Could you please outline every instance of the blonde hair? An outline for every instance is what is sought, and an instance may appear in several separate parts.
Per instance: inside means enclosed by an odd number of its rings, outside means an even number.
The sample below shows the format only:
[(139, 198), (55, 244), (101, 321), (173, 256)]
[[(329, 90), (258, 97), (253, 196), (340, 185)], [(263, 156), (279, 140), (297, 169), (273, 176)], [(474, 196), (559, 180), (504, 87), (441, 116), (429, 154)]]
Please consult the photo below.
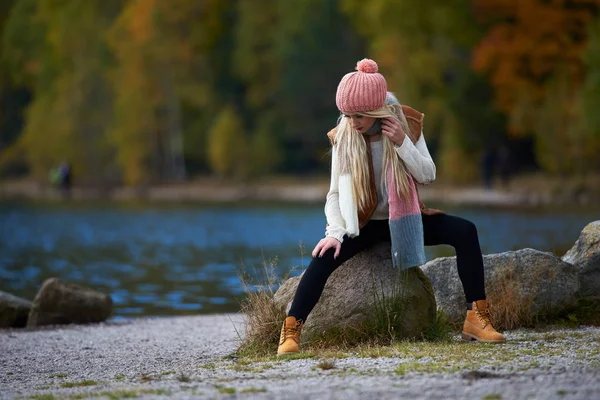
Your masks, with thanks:
[[(353, 128), (349, 118), (342, 115), (338, 120), (337, 131), (335, 135), (335, 142), (337, 146), (339, 169), (342, 174), (349, 173), (352, 179), (353, 190), (359, 210), (363, 209), (369, 204), (376, 202), (375, 194), (370, 189), (370, 169), (368, 156), (367, 141), (358, 131)], [(385, 187), (386, 178), (390, 163), (395, 178), (397, 193), (400, 198), (407, 198), (409, 191), (409, 175), (403, 162), (396, 153), (393, 142), (386, 136), (382, 134), (383, 146), (383, 160), (382, 187)], [(405, 134), (414, 141), (413, 135), (419, 133), (412, 133), (403, 112), (400, 104), (394, 95), (388, 92), (386, 105), (378, 110), (361, 112), (360, 115), (376, 118), (395, 118), (400, 124)]]

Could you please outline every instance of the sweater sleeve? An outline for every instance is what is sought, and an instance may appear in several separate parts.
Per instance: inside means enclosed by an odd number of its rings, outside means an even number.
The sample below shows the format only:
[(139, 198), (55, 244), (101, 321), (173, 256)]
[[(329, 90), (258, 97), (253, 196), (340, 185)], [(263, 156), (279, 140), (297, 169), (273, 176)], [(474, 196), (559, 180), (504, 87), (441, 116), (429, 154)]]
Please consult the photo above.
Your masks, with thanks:
[(339, 191), (338, 187), (339, 175), (337, 157), (337, 151), (336, 146), (333, 146), (332, 151), (331, 179), (329, 192), (328, 192), (326, 197), (325, 212), (327, 222), (327, 226), (325, 236), (334, 238), (343, 243), (343, 238), (346, 233), (345, 224), (341, 212), (339, 202)]
[(414, 145), (408, 136), (406, 136), (401, 146), (395, 146), (396, 152), (401, 158), (416, 181), (421, 184), (428, 184), (435, 180), (436, 176), (436, 168), (432, 158), (428, 150), (423, 133)]

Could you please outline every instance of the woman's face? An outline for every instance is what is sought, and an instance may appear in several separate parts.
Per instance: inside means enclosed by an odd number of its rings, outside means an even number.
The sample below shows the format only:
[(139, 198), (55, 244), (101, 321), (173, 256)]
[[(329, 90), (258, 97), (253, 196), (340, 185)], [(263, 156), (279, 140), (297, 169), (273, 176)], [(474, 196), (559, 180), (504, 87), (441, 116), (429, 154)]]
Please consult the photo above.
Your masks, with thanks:
[(353, 128), (357, 130), (359, 133), (363, 133), (370, 129), (376, 121), (376, 118), (363, 115), (359, 114), (344, 114), (344, 117), (351, 119), (351, 123)]

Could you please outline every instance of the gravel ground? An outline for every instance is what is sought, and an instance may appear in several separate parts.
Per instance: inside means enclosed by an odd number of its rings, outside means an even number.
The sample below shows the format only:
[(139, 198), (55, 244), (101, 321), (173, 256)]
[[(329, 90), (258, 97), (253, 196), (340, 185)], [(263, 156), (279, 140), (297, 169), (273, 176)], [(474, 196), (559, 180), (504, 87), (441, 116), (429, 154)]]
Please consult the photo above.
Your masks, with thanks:
[(493, 345), (460, 342), (458, 337), (451, 343), (440, 344), (425, 352), (426, 343), (405, 343), (391, 351), (374, 354), (358, 349), (356, 354), (338, 354), (336, 358), (325, 359), (323, 354), (307, 358), (250, 362), (230, 356), (238, 345), (243, 318), (240, 314), (147, 319), (87, 326), (72, 326), (32, 330), (0, 330), (0, 398), (5, 399), (145, 398), (160, 399), (223, 398), (287, 399), (430, 398), (509, 399), (529, 398), (548, 399), (600, 399), (600, 328), (557, 329), (541, 332), (526, 330), (506, 332), (508, 343)]

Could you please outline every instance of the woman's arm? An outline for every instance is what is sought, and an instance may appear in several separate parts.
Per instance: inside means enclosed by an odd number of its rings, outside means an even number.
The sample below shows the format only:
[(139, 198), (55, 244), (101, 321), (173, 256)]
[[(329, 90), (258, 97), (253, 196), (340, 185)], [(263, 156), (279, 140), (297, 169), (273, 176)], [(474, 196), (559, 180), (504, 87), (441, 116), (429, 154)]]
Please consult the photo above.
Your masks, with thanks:
[(420, 121), (416, 132), (421, 132), (415, 145), (405, 132), (396, 118), (387, 118), (383, 120), (382, 133), (394, 143), (394, 147), (397, 153), (404, 162), (408, 170), (418, 183), (423, 184), (428, 184), (435, 180), (436, 174), (436, 167), (427, 148), (421, 127), (422, 125)]
[(342, 216), (339, 204), (339, 194), (338, 185), (339, 175), (337, 157), (337, 150), (335, 144), (332, 149), (331, 179), (329, 192), (327, 194), (325, 208), (325, 213), (327, 221), (327, 226), (325, 236), (328, 237), (332, 237), (336, 239), (341, 243), (346, 232), (344, 220)]
[(406, 134), (401, 146), (394, 146), (398, 155), (401, 157), (409, 171), (418, 183), (423, 184), (428, 184), (435, 180), (436, 176), (436, 168), (428, 149), (422, 132), (415, 145)]

